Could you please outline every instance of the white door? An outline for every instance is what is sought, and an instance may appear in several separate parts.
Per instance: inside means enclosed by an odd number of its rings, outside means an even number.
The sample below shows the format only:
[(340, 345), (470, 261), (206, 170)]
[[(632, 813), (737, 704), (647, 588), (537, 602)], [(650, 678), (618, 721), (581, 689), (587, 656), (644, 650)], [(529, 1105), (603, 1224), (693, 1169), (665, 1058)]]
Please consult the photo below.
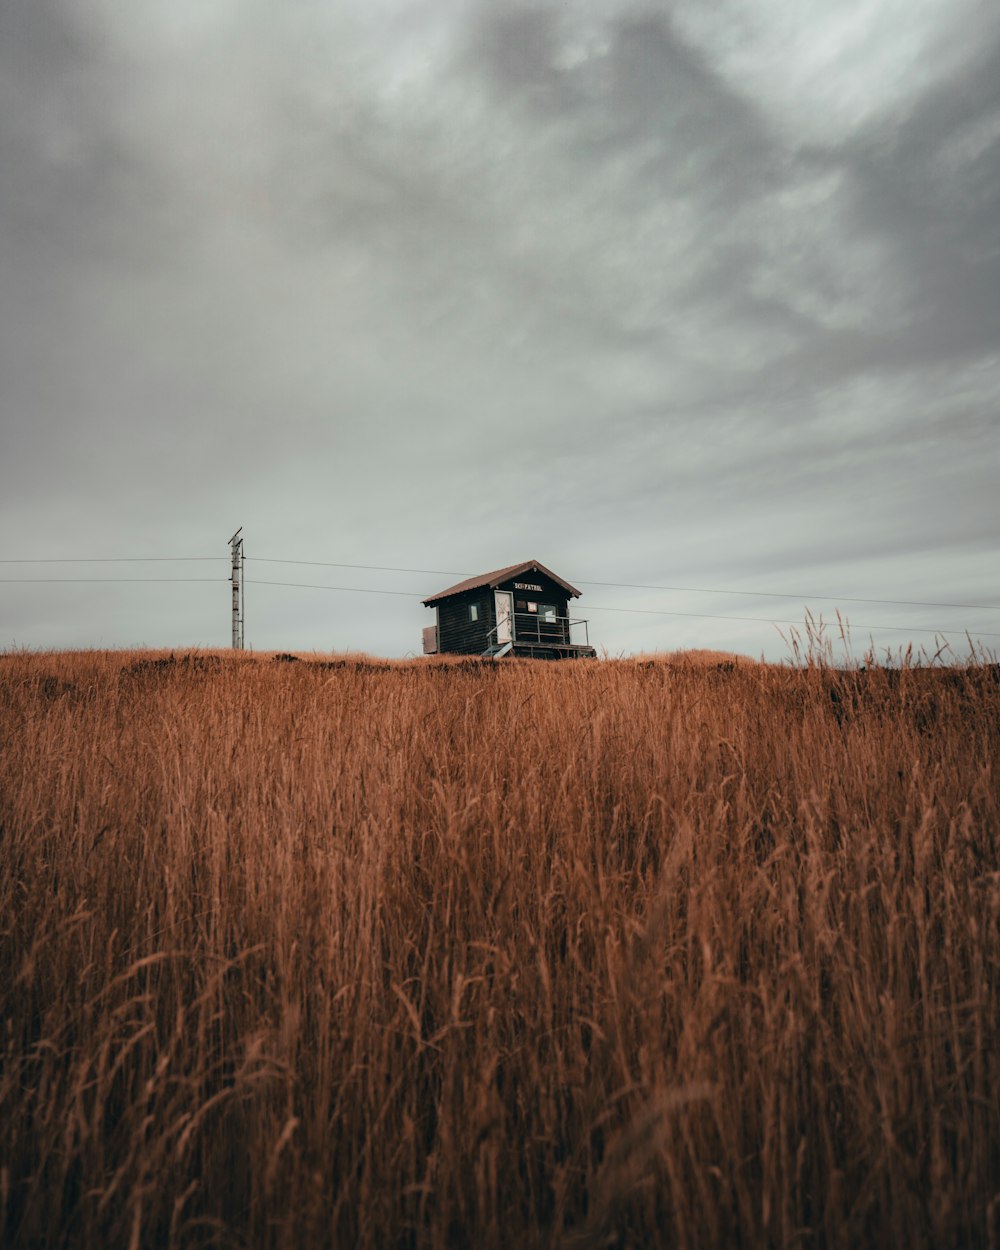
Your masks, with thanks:
[(497, 627), (496, 632), (496, 638), (498, 645), (513, 641), (513, 597), (512, 592), (495, 591), (495, 599)]

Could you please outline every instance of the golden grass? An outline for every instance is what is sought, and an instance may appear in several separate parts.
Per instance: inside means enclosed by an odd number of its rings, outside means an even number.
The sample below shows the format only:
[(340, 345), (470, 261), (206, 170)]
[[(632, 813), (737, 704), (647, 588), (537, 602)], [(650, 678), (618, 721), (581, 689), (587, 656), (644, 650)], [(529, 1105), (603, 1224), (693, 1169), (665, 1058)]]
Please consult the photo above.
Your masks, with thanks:
[(744, 665), (754, 664), (758, 662), (742, 654), (726, 651), (703, 649), (687, 649), (674, 652), (641, 653), (635, 657), (636, 662), (651, 662), (687, 666), (717, 665), (721, 664)]
[(616, 662), (388, 665), (354, 658), (294, 663), (247, 655), (0, 655), (0, 1241), (6, 1247), (452, 1247), (995, 1246), (1000, 1235), (1000, 809), (996, 769), (1000, 700), (997, 667), (836, 673), (824, 667)]

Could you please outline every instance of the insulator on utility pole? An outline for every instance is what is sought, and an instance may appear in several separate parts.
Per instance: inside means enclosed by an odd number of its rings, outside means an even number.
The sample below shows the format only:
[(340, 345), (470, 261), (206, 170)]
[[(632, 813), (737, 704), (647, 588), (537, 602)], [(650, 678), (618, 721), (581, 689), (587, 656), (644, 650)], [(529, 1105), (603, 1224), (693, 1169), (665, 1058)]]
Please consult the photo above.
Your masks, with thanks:
[(243, 582), (242, 575), (243, 553), (243, 540), (239, 536), (242, 530), (242, 525), (229, 541), (232, 551), (232, 571), (231, 575), (232, 591), (232, 648), (242, 650), (244, 645)]

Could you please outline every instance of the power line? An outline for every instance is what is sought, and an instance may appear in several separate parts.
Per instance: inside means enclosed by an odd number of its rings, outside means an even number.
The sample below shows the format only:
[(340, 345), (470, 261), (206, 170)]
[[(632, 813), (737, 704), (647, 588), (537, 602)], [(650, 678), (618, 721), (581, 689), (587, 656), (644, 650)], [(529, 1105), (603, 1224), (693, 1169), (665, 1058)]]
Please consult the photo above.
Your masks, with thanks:
[(469, 577), (473, 574), (458, 572), (451, 570), (427, 569), (392, 566), (376, 566), (365, 564), (357, 564), (334, 562), (295, 560), (258, 557), (248, 557), (246, 559), (261, 563), (271, 563), (301, 565), (305, 566), (352, 569), (368, 571), (396, 572), (461, 577)]
[[(689, 617), (697, 619), (725, 620), (795, 626), (803, 626), (803, 621), (715, 614), (691, 613), (651, 609), (642, 609), (588, 605), (587, 611), (604, 611), (620, 613), (663, 615), (675, 617)], [(980, 630), (952, 629), (934, 629), (904, 625), (866, 624), (851, 622), (845, 620), (844, 624), (852, 630), (889, 630), (906, 633), (919, 632), (943, 636), (948, 633), (968, 632), (978, 637), (1000, 637), (1000, 632), (989, 632)], [(832, 627), (832, 622), (823, 623)]]
[[(794, 626), (802, 626), (802, 621), (715, 614), (678, 612), (659, 609), (645, 609), (588, 605), (587, 611), (606, 611), (610, 612), (733, 621)], [(316, 584), (293, 583), (246, 579), (253, 584), (355, 593), (377, 594), (421, 599), (425, 596), (420, 592), (405, 592), (353, 587), (344, 587)], [(978, 637), (1000, 637), (1000, 633), (952, 629), (948, 630), (900, 625), (885, 625), (850, 623), (851, 629), (868, 630), (889, 630), (897, 632), (919, 632), (942, 636), (948, 633), (965, 632), (973, 633)]]
[[(949, 601), (920, 601), (885, 598), (807, 594), (752, 590), (630, 583), (577, 579), (578, 585), (652, 591), (776, 598), (790, 600), (876, 604), (890, 606), (946, 608), (951, 609), (1000, 611), (1000, 605)], [(244, 556), (246, 560), (291, 565), (455, 577), (473, 576), (467, 572), (399, 566), (380, 566), (364, 564)], [(224, 561), (225, 557), (192, 556), (188, 557), (130, 557), (0, 558), (0, 564), (90, 563), (131, 562), (135, 563)], [(13, 581), (21, 579), (0, 579), (0, 581)], [(300, 585), (290, 583), (271, 584)], [(347, 591), (355, 588), (339, 588)]]
[[(662, 609), (633, 608), (588, 604), (587, 611), (607, 612), (740, 622), (758, 624), (801, 626), (803, 621), (778, 618), (765, 618), (723, 614), (694, 613)], [(148, 578), (144, 577), (74, 578), (55, 578), (0, 578), (0, 584), (48, 584), (71, 583), (78, 584), (181, 583), (219, 584), (224, 578)], [(422, 599), (424, 592), (409, 592), (359, 587), (350, 587), (308, 583), (294, 583), (261, 579), (243, 579), (254, 584), (287, 588), (324, 590), (342, 593), (356, 593)], [(851, 629), (887, 631), (906, 633), (918, 632), (939, 636), (957, 632), (970, 633), (978, 637), (1000, 637), (1000, 633), (980, 630), (932, 628), (900, 625), (849, 623)], [(283, 563), (316, 564), (320, 562), (273, 561)], [(376, 566), (331, 565), (330, 567), (354, 567), (371, 568)], [(954, 605), (927, 605), (932, 606), (958, 606)]]
[(293, 583), (246, 578), (245, 580), (251, 584), (312, 589), (318, 589), (352, 593), (376, 594), (421, 599), (426, 596), (419, 592), (405, 592), (389, 590), (368, 588), (333, 586), (328, 585)]
[(97, 563), (130, 562), (134, 563), (169, 562), (224, 561), (226, 557), (215, 557), (193, 556), (191, 557), (110, 557), (34, 558), (0, 558), (0, 564), (85, 563)]
[(72, 583), (82, 584), (159, 582), (166, 583), (210, 583), (217, 584), (221, 581), (229, 579), (213, 578), (148, 578), (144, 577), (114, 578), (63, 578), (0, 578), (0, 583), (39, 584)]
[[(654, 591), (796, 599), (806, 602), (816, 600), (828, 602), (863, 603), (891, 606), (914, 606), (999, 611), (1000, 605), (934, 601), (917, 601), (868, 597), (794, 594), (777, 592), (629, 583), (598, 581), (575, 578), (579, 585)], [(426, 569), (397, 566), (379, 566), (333, 562), (309, 561), (256, 557), (246, 557), (259, 562), (386, 572), (411, 573), (458, 577), (467, 577), (473, 574), (451, 570)]]
[(954, 602), (920, 601), (824, 595), (796, 595), (779, 592), (737, 590), (732, 589), (718, 590), (691, 587), (585, 581), (581, 580), (580, 585), (675, 592), (719, 594), (790, 599), (800, 599), (805, 602), (814, 601), (862, 603), (895, 606), (912, 606), (988, 610), (995, 611), (1000, 610), (1000, 605), (958, 603)]

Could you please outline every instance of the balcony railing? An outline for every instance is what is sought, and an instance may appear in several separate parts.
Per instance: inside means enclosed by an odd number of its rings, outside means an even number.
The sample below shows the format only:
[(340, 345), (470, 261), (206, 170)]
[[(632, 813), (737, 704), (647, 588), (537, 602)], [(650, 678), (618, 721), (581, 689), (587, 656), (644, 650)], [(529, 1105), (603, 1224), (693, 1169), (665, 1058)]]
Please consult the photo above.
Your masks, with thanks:
[(589, 622), (585, 619), (570, 618), (566, 616), (544, 616), (540, 614), (515, 612), (513, 619), (513, 639), (515, 643), (530, 643), (557, 646), (589, 646)]

